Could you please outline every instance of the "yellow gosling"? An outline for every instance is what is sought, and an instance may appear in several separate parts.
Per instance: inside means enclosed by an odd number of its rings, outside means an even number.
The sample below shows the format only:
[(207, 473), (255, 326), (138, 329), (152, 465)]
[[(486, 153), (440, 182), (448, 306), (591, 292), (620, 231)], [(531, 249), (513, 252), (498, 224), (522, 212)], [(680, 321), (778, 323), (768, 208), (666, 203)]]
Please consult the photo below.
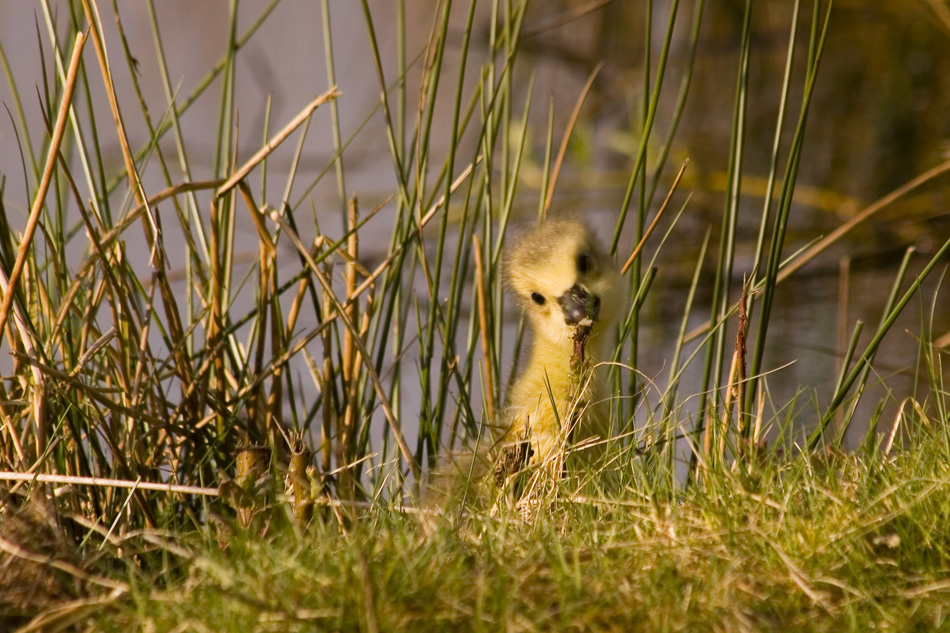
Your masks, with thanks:
[(530, 353), (507, 397), (503, 446), (496, 468), (496, 482), (501, 484), (518, 470), (519, 461), (526, 461), (554, 479), (563, 471), (565, 457), (573, 447), (589, 447), (575, 453), (591, 464), (600, 455), (609, 432), (608, 388), (605, 368), (599, 364), (610, 359), (614, 343), (614, 327), (623, 314), (627, 296), (616, 264), (581, 222), (570, 219), (549, 219), (517, 238), (506, 254), (506, 274), (508, 284), (526, 315), (532, 334)]
[(571, 454), (569, 462), (596, 463), (609, 433), (609, 397), (605, 368), (599, 364), (610, 359), (614, 343), (614, 327), (623, 315), (627, 296), (616, 264), (581, 222), (570, 219), (549, 219), (516, 237), (507, 251), (504, 262), (506, 281), (526, 316), (531, 329), (530, 350), (507, 396), (503, 417), (490, 423), (501, 430), (501, 439), (491, 451), (491, 440), (483, 437), (476, 450), (446, 451), (439, 467), (430, 472), (424, 490), (423, 505), (429, 509), (447, 509), (449, 500), (476, 507), (491, 506), (498, 496), (511, 488), (512, 479), (525, 470), (533, 474), (530, 485), (522, 489), (522, 502), (530, 500), (538, 484), (555, 481), (563, 471), (567, 454)]

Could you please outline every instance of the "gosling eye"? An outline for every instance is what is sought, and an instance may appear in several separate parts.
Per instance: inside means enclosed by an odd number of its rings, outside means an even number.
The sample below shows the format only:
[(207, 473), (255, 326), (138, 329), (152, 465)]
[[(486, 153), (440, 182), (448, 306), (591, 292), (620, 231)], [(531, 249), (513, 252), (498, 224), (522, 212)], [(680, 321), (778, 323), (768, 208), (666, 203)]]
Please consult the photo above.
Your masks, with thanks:
[(545, 297), (541, 294), (537, 292), (531, 292), (531, 299), (539, 306), (545, 304)]
[(583, 253), (578, 256), (576, 263), (576, 267), (579, 273), (586, 274), (592, 271), (593, 267), (593, 263), (592, 259), (590, 255), (586, 253)]

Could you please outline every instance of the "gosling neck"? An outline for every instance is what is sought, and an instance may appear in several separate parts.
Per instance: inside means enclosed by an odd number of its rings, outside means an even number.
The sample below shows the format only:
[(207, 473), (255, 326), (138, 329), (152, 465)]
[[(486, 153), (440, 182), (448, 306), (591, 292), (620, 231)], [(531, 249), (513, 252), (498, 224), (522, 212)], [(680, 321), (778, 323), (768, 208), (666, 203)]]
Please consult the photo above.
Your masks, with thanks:
[[(566, 373), (577, 366), (575, 362), (575, 340), (571, 337), (566, 337), (561, 340), (555, 341), (538, 336), (536, 331), (532, 344), (531, 356), (532, 366), (544, 367), (548, 373)], [(593, 329), (584, 343), (584, 367), (591, 368), (601, 362), (608, 360), (609, 351), (607, 347), (608, 337), (602, 332), (603, 327)]]

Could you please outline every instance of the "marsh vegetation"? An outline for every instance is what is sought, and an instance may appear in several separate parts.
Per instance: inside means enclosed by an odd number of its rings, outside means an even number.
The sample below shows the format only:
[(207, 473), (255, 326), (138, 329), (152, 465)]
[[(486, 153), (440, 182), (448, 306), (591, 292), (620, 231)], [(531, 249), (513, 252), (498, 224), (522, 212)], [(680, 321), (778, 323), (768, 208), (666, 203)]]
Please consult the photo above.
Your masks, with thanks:
[[(950, 407), (943, 364), (950, 337), (943, 278), (950, 248), (946, 111), (950, 12), (941, 0), (884, 3), (836, 2), (654, 2), (479, 0), (414, 4), (403, 2), (182, 4), (39, 0), (0, 8), (7, 120), (0, 130), (0, 325), (5, 353), (0, 364), (0, 624), (25, 630), (872, 630), (946, 628), (950, 531)], [(563, 479), (527, 515), (507, 493), (489, 507), (421, 508), (425, 476), (449, 451), (475, 442), (501, 413), (513, 372), (530, 342), (502, 282), (503, 253), (515, 227), (556, 212), (583, 218), (623, 269), (629, 304), (618, 320), (608, 365), (609, 475), (592, 469)], [(873, 60), (852, 33), (861, 25), (884, 43)]]

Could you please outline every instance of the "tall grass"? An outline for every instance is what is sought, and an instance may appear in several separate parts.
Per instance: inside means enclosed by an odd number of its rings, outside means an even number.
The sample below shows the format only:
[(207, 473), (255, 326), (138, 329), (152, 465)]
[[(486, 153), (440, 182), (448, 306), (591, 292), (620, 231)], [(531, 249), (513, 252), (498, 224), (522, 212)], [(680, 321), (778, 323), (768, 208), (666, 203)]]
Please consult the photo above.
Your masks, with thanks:
[[(103, 584), (119, 595), (148, 595), (138, 583), (174, 583), (182, 577), (171, 559), (196, 563), (206, 595), (229, 591), (253, 617), (333, 618), (343, 629), (353, 601), (364, 629), (408, 624), (398, 604), (381, 613), (369, 567), (378, 557), (333, 542), (335, 530), (377, 535), (380, 551), (397, 551), (400, 565), (375, 573), (410, 578), (413, 565), (435, 566), (433, 552), (466, 550), (441, 531), (429, 547), (403, 535), (424, 474), (449, 446), (487, 441), (502, 416), (508, 362), (521, 354), (523, 327), (511, 328), (502, 287), (501, 259), (509, 226), (557, 206), (557, 183), (573, 132), (539, 127), (532, 74), (519, 66), (520, 37), (529, 11), (527, 0), (436, 2), (423, 46), (409, 42), (405, 2), (395, 3), (396, 50), (385, 49), (380, 7), (360, 0), (379, 98), (356, 129), (344, 129), (339, 110), (355, 106), (335, 85), (338, 62), (331, 16), (341, 5), (322, 0), (320, 14), (327, 83), (286, 122), (272, 119), (269, 97), (262, 130), (240, 129), (236, 66), (279, 1), (270, 2), (245, 29), (236, 0), (229, 5), (228, 37), (221, 59), (188, 95), (181, 95), (153, 0), (144, 3), (164, 102), (149, 104), (136, 70), (138, 54), (123, 29), (129, 9), (88, 0), (61, 6), (40, 0), (45, 75), (40, 93), (47, 129), (26, 126), (26, 89), (9, 78), (30, 213), (26, 231), (13, 226), (10, 201), (0, 196), (0, 261), (4, 275), (0, 323), (12, 360), (0, 390), (0, 467), (12, 481), (7, 499), (49, 507), (81, 549), (99, 548), (128, 569), (128, 581), (108, 581), (108, 563), (69, 570), (87, 587)], [(803, 544), (781, 539), (791, 522), (833, 507), (807, 491), (839, 485), (828, 495), (859, 515), (862, 502), (890, 508), (849, 536), (859, 545), (901, 517), (899, 494), (872, 482), (888, 480), (892, 445), (948, 447), (941, 358), (922, 331), (920, 357), (934, 396), (908, 399), (882, 441), (871, 425), (861, 457), (793, 449), (808, 428), (807, 449), (835, 442), (828, 425), (843, 408), (846, 427), (872, 374), (875, 351), (950, 246), (946, 241), (910, 280), (907, 254), (872, 338), (862, 347), (857, 323), (831, 401), (804, 421), (794, 403), (769, 402), (767, 344), (774, 300), (788, 276), (854, 228), (854, 221), (810, 248), (789, 254), (786, 239), (812, 98), (833, 9), (830, 1), (782, 5), (792, 15), (784, 77), (752, 268), (741, 268), (736, 256), (738, 215), (752, 208), (743, 190), (754, 2), (746, 2), (736, 74), (727, 189), (721, 219), (700, 245), (666, 381), (638, 373), (640, 315), (689, 199), (667, 194), (680, 165), (671, 160), (696, 65), (705, 2), (645, 4), (642, 104), (625, 192), (618, 205), (610, 246), (621, 262), (645, 239), (627, 274), (632, 302), (619, 332), (613, 372), (616, 486), (595, 499), (565, 494), (552, 502), (551, 516), (518, 532), (516, 516), (473, 518), (473, 531), (486, 538), (486, 564), (517, 585), (512, 558), (523, 554), (582, 596), (584, 577), (610, 585), (633, 572), (624, 564), (595, 574), (589, 557), (622, 550), (649, 565), (652, 545), (685, 559), (698, 578), (709, 572), (728, 586), (731, 567), (761, 555), (766, 578), (783, 569), (813, 610), (849, 609), (809, 584), (819, 564), (798, 569), (788, 554)], [(334, 597), (340, 608), (273, 605), (247, 584), (253, 574), (277, 574), (233, 528), (278, 524), (287, 505), (295, 505), (298, 537), (309, 525), (314, 537), (292, 555), (294, 579), (313, 566), (337, 565), (327, 580), (343, 591), (350, 574), (364, 593)], [(394, 186), (386, 200), (367, 206), (351, 175), (348, 148), (375, 128), (384, 132)], [(220, 538), (247, 555), (254, 573), (229, 579), (234, 560), (219, 561), (184, 549), (177, 538), (194, 531), (205, 546)], [(183, 133), (181, 118), (199, 101), (216, 103), (219, 114), (210, 156)], [(745, 534), (762, 535), (737, 558), (702, 564), (698, 553)], [(498, 590), (457, 594), (468, 609), (517, 610)], [(862, 223), (888, 203), (949, 170), (944, 163), (856, 217)], [(701, 285), (711, 286), (708, 323), (692, 333), (687, 326)], [(944, 516), (931, 488), (913, 485), (907, 502)], [(242, 259), (238, 225), (249, 217), (257, 238), (251, 257)], [(541, 155), (540, 191), (525, 191), (524, 165)], [(317, 144), (329, 157), (312, 176), (302, 163), (305, 150)], [(666, 557), (656, 568), (663, 587), (692, 592), (666, 577), (678, 568)], [(569, 622), (611, 621), (613, 610), (587, 614), (574, 605)], [(668, 65), (677, 51), (685, 61), (678, 87), (668, 85)], [(465, 569), (449, 582), (485, 581), (485, 568)], [(313, 191), (335, 190), (335, 205), (317, 210)], [(670, 203), (654, 236), (644, 239), (663, 198)], [(789, 583), (766, 583), (749, 594), (788, 591)], [(763, 526), (736, 526), (742, 514), (767, 517)], [(486, 32), (476, 29), (477, 7), (490, 6)], [(795, 606), (786, 604), (751, 621), (770, 622)], [(122, 165), (110, 162), (103, 147), (118, 144)], [(916, 525), (898, 528), (900, 542), (914, 541)], [(134, 95), (116, 93), (120, 73), (131, 83)], [(660, 108), (662, 94), (676, 90), (671, 112)], [(140, 147), (130, 146), (130, 128), (149, 139)], [(292, 156), (275, 177), (274, 153)], [(692, 365), (703, 368), (697, 385), (685, 380)], [(946, 479), (908, 466), (908, 477)], [(858, 595), (876, 595), (876, 589), (857, 584)], [(12, 554), (33, 562), (25, 545)], [(913, 553), (923, 570), (928, 552)], [(368, 241), (379, 261), (368, 265)], [(691, 526), (678, 540), (673, 526)], [(538, 618), (539, 601), (524, 608)], [(772, 551), (754, 549), (772, 538)], [(722, 608), (715, 599), (698, 610)]]

